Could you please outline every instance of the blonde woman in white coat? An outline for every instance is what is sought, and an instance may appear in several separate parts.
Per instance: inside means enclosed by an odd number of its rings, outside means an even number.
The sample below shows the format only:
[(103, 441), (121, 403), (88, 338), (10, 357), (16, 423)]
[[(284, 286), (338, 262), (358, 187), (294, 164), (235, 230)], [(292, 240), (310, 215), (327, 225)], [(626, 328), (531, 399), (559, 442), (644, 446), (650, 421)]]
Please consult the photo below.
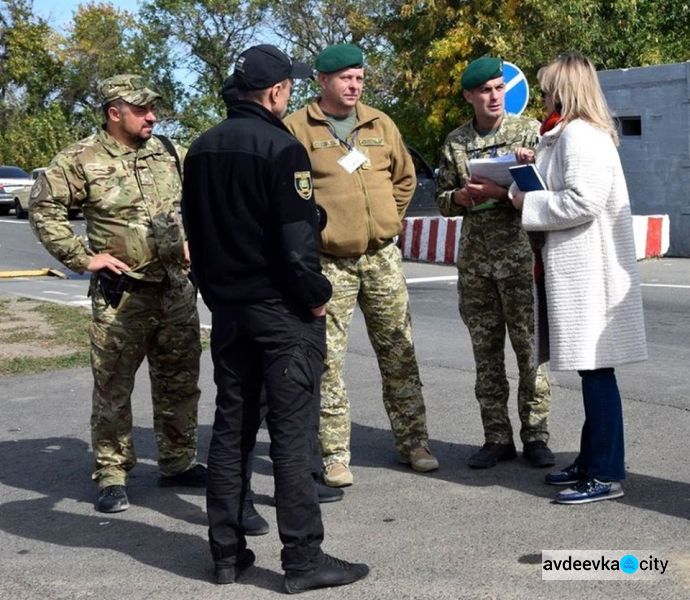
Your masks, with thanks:
[[(543, 232), (544, 293), (537, 308), (537, 351), (540, 363), (549, 359), (553, 370), (577, 370), (581, 377), (585, 414), (579, 454), (573, 464), (546, 476), (546, 483), (572, 486), (557, 495), (556, 503), (577, 504), (622, 497), (623, 491), (620, 481), (625, 478), (622, 406), (614, 369), (616, 365), (645, 360), (647, 355), (641, 297), (628, 193), (616, 146), (617, 134), (592, 63), (581, 54), (571, 53), (560, 57), (539, 71), (538, 76), (548, 116), (536, 155), (536, 163), (549, 191), (514, 192), (512, 200), (516, 208), (522, 209), (522, 224), (528, 232)], [(528, 154), (518, 152), (518, 158), (529, 158)]]

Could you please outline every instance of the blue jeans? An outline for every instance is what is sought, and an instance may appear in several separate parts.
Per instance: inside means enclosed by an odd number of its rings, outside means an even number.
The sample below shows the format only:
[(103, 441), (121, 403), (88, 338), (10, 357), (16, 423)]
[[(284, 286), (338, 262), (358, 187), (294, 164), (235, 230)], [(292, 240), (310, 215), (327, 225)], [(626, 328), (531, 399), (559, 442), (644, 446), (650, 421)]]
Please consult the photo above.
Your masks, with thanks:
[(575, 462), (588, 476), (607, 481), (612, 480), (621, 480), (625, 478), (623, 421), (621, 399), (613, 367), (578, 372), (582, 379), (582, 390), (585, 414), (585, 421), (582, 429), (580, 453)]

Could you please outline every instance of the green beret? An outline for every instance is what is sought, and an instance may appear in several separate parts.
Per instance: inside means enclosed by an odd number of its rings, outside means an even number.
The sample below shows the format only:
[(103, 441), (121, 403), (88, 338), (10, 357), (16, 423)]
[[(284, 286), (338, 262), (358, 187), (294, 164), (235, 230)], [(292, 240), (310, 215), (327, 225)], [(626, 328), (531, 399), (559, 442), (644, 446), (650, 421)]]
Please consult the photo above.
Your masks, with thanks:
[(322, 73), (331, 73), (345, 69), (354, 67), (358, 68), (363, 67), (364, 61), (361, 49), (355, 45), (351, 44), (337, 44), (325, 48), (317, 57), (315, 63), (315, 69)]
[(473, 61), (468, 65), (463, 74), (461, 80), (461, 85), (464, 90), (469, 90), (480, 86), (488, 81), (502, 76), (503, 72), (503, 62), (500, 58), (486, 57), (482, 57)]
[(99, 86), (99, 93), (103, 107), (114, 100), (121, 99), (133, 105), (140, 106), (144, 106), (160, 98), (161, 95), (146, 86), (146, 82), (142, 76), (133, 74), (121, 74), (109, 78), (102, 81)]

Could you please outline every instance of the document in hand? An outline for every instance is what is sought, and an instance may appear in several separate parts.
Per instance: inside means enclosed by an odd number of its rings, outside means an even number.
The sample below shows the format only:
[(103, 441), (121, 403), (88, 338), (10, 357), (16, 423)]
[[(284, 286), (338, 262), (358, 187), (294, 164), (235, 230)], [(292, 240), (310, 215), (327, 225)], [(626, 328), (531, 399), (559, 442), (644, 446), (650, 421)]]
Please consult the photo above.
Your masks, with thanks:
[(506, 155), (493, 158), (472, 159), (468, 161), (467, 166), (471, 177), (478, 176), (485, 177), (504, 187), (509, 187), (513, 181), (509, 171), (509, 167), (517, 165), (515, 155), (511, 153)]
[(547, 188), (538, 170), (534, 164), (528, 164), (510, 167), (509, 172), (520, 190), (524, 192), (546, 190)]

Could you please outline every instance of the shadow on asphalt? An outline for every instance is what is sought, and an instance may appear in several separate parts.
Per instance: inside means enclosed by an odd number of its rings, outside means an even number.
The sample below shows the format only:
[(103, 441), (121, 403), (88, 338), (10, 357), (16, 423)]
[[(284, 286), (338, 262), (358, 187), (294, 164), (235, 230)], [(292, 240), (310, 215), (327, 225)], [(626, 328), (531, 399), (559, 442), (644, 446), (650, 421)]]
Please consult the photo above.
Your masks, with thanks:
[[(41, 494), (37, 498), (7, 502), (0, 506), (0, 528), (13, 535), (61, 546), (107, 549), (117, 551), (147, 565), (194, 580), (211, 580), (209, 552), (205, 536), (171, 531), (146, 521), (151, 516), (136, 510), (144, 508), (178, 520), (205, 527), (206, 519), (203, 509), (179, 496), (175, 489), (157, 487), (157, 468), (149, 462), (157, 456), (152, 430), (135, 427), (134, 438), (138, 456), (149, 460), (139, 463), (131, 473), (128, 488), (132, 508), (126, 513), (108, 515), (92, 512), (87, 516), (63, 511), (59, 505), (65, 499), (93, 504), (97, 488), (90, 480), (92, 455), (88, 444), (80, 439), (63, 437), (0, 442), (0, 480), (4, 485)], [(435, 478), (465, 486), (502, 486), (549, 500), (555, 495), (555, 490), (541, 483), (544, 471), (531, 468), (520, 458), (487, 470), (471, 470), (464, 465), (475, 446), (431, 440), (430, 445), (442, 464), (437, 472), (414, 476)], [(690, 484), (630, 473), (625, 485), (626, 495), (619, 503), (676, 517), (687, 518), (690, 514)], [(397, 463), (390, 431), (352, 423), (353, 468), (364, 467), (408, 472), (408, 468)], [(244, 577), (242, 583), (276, 591), (281, 589), (283, 575), (256, 567)], [(268, 443), (258, 442), (255, 453), (255, 472), (265, 475), (272, 474)], [(210, 438), (211, 425), (203, 425), (199, 431), (199, 448), (206, 449)], [(567, 464), (575, 457), (570, 452), (558, 456), (560, 464)], [(256, 499), (259, 504), (272, 504), (272, 498), (260, 494)], [(169, 548), (184, 548), (184, 561)], [(185, 488), (183, 494), (202, 494), (203, 490)], [(126, 518), (133, 513), (140, 519), (136, 521)], [(205, 461), (205, 450), (201, 450), (200, 460)]]

